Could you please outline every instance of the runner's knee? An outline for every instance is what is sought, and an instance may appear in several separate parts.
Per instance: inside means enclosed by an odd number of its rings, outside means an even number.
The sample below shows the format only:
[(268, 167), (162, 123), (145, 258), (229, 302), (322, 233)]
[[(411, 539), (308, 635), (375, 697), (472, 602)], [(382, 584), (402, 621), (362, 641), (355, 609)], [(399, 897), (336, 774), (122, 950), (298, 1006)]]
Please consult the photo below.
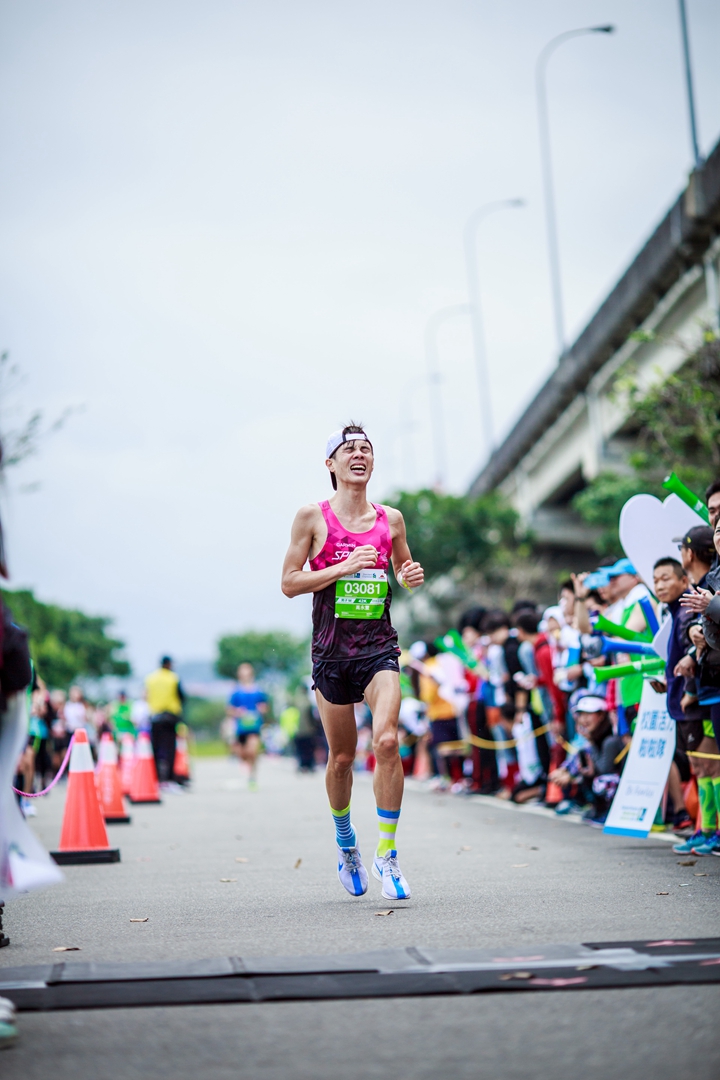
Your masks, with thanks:
[(329, 764), (331, 763), (333, 768), (340, 772), (350, 772), (353, 768), (355, 757), (354, 752), (349, 752), (345, 751), (335, 752), (331, 752)]
[(385, 759), (395, 757), (399, 752), (399, 745), (397, 732), (384, 732), (373, 740), (373, 748), (376, 758), (381, 759)]

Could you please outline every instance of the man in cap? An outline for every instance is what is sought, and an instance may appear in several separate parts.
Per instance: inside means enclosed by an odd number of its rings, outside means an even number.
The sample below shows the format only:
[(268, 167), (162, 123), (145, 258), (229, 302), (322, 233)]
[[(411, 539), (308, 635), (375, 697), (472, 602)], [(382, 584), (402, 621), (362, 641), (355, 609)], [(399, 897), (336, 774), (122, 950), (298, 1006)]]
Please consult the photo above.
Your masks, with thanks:
[(699, 588), (704, 586), (706, 576), (715, 559), (715, 550), (713, 540), (713, 530), (710, 526), (700, 525), (692, 528), (681, 536), (674, 538), (673, 542), (678, 544), (682, 566), (692, 585)]
[(715, 479), (707, 488), (705, 494), (705, 499), (708, 511), (710, 522), (710, 526), (714, 531), (720, 518), (720, 479)]
[(326, 464), (335, 493), (332, 499), (304, 506), (296, 515), (282, 574), (282, 590), (287, 597), (313, 593), (312, 677), (329, 749), (326, 784), (336, 831), (339, 881), (352, 896), (364, 895), (369, 882), (350, 817), (352, 775), (357, 739), (354, 705), (365, 699), (373, 715), (374, 786), (379, 826), (379, 840), (372, 866), (373, 875), (382, 882), (382, 896), (389, 900), (408, 899), (411, 891), (399, 868), (395, 838), (403, 792), (403, 773), (398, 744), (400, 693), (397, 634), (390, 621), (391, 591), (387, 580), (390, 562), (399, 585), (412, 590), (424, 582), (423, 568), (413, 560), (407, 543), (404, 520), (399, 510), (367, 501), (366, 490), (374, 468), (374, 448), (361, 425), (350, 423), (327, 439)]

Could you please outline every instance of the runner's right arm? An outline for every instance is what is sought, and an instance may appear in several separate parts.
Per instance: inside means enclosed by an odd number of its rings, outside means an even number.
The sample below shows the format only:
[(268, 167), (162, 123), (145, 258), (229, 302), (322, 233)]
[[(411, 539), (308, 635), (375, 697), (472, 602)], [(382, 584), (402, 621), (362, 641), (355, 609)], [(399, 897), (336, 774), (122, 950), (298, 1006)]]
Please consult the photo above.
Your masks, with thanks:
[(344, 560), (333, 566), (318, 570), (305, 570), (304, 567), (309, 558), (316, 535), (316, 527), (319, 511), (315, 505), (309, 505), (301, 509), (297, 514), (292, 527), (290, 544), (284, 562), (282, 574), (281, 587), (284, 594), (291, 598), (296, 596), (319, 591), (343, 577), (363, 569), (375, 567), (377, 560), (377, 550), (371, 545), (364, 545), (357, 548)]

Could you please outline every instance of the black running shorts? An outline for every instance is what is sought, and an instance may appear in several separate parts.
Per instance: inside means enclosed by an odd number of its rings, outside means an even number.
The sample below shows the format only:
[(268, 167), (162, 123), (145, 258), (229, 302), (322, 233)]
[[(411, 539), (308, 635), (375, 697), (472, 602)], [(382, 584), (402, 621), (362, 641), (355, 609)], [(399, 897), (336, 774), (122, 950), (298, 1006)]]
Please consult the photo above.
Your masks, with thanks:
[(365, 690), (375, 675), (381, 671), (391, 671), (399, 673), (398, 654), (394, 651), (372, 657), (332, 661), (318, 661), (313, 664), (313, 689), (318, 690), (326, 701), (338, 705), (356, 704), (363, 700)]
[(704, 726), (702, 720), (686, 720), (676, 722), (677, 742), (677, 749), (687, 753), (687, 751), (696, 751), (705, 737)]

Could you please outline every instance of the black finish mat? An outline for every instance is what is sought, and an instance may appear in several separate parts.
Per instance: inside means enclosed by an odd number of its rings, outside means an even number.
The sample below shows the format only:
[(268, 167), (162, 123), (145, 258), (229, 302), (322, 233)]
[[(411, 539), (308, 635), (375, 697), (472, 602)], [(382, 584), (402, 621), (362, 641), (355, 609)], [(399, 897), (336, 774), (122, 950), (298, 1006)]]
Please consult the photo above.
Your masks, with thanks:
[(21, 1010), (46, 1010), (185, 1004), (367, 998), (525, 991), (572, 990), (720, 982), (720, 938), (711, 938), (554, 945), (496, 949), (434, 949), (418, 947), (336, 955), (253, 958), (224, 957), (180, 962), (108, 963), (62, 962), (34, 967), (0, 968), (0, 996), (10, 997)]

